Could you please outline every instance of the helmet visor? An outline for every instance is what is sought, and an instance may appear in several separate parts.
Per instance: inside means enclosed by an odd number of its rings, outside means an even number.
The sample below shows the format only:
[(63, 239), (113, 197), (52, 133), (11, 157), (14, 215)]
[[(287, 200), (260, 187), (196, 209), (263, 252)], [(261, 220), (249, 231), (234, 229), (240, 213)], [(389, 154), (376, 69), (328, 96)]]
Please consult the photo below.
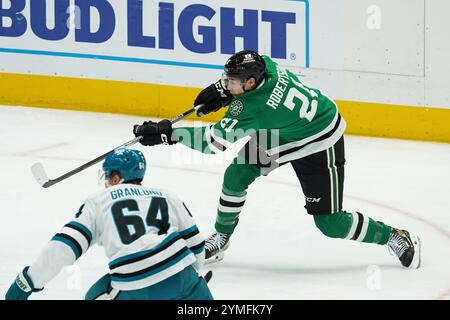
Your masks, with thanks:
[(222, 75), (221, 80), (222, 85), (224, 89), (229, 90), (237, 87), (241, 87), (246, 84), (244, 83), (246, 82), (245, 79), (240, 78), (233, 76), (229, 76), (225, 71)]

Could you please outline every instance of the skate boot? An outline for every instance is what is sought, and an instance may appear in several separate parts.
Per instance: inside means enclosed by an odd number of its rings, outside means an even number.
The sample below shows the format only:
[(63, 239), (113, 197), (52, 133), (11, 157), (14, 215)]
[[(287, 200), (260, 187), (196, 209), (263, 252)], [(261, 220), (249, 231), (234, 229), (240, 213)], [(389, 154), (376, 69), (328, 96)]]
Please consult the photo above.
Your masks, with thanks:
[(205, 240), (205, 258), (209, 263), (213, 262), (217, 262), (222, 260), (224, 256), (224, 252), (228, 247), (231, 234), (227, 234), (218, 232), (215, 232)]
[(417, 235), (410, 236), (409, 231), (393, 228), (392, 227), (389, 240), (387, 244), (390, 250), (395, 253), (404, 267), (409, 268), (415, 269), (419, 268), (421, 263), (420, 258), (420, 239)]

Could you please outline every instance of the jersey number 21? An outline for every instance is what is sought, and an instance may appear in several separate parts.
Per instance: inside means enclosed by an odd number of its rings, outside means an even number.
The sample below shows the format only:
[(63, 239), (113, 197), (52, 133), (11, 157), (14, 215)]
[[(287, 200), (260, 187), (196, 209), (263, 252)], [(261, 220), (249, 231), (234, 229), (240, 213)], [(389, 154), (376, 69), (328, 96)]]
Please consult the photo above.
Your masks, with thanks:
[(310, 122), (312, 121), (317, 111), (318, 102), (317, 99), (318, 96), (316, 92), (306, 87), (301, 83), (291, 78), (291, 80), (297, 87), (301, 88), (309, 93), (312, 98), (311, 102), (308, 97), (295, 87), (291, 87), (289, 90), (286, 98), (284, 104), (285, 107), (292, 111), (295, 106), (294, 98), (298, 98), (301, 102), (299, 116), (301, 119), (306, 118)]

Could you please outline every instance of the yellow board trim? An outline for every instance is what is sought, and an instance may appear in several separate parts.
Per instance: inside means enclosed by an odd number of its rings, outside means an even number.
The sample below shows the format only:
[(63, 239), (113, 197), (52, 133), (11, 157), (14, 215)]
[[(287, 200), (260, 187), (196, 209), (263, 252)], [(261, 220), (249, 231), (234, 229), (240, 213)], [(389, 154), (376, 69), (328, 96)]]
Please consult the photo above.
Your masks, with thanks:
[[(0, 104), (98, 112), (114, 113), (164, 118), (172, 118), (190, 108), (200, 89), (195, 88), (128, 82), (73, 78), (31, 75), (0, 73)], [(450, 109), (404, 106), (373, 103), (345, 101), (337, 101), (340, 112), (347, 122), (347, 134), (443, 142), (450, 143)], [(215, 122), (223, 116), (224, 110), (201, 119), (193, 115), (190, 119)]]
[(414, 106), (405, 106), (386, 104), (346, 101), (337, 101), (341, 115), (345, 118), (347, 125), (346, 133), (360, 135), (393, 138), (445, 142), (450, 143), (450, 109), (433, 108)]

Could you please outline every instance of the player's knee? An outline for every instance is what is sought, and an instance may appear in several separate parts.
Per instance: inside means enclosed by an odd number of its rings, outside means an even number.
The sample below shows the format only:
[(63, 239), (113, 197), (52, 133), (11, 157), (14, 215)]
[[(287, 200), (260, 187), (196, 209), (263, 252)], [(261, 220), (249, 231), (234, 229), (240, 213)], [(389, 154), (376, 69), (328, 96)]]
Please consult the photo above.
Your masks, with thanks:
[(85, 295), (85, 300), (94, 300), (98, 298), (100, 296), (107, 293), (111, 287), (111, 282), (110, 275), (106, 274), (93, 284), (90, 288)]
[(244, 192), (248, 187), (260, 174), (259, 169), (255, 166), (244, 164), (231, 164), (226, 170), (224, 176), (224, 185), (227, 189), (232, 190), (238, 192)]
[(341, 211), (334, 214), (326, 215), (315, 215), (314, 218), (315, 224), (320, 231), (325, 235), (332, 238), (345, 238), (351, 225), (351, 217), (346, 211)]

